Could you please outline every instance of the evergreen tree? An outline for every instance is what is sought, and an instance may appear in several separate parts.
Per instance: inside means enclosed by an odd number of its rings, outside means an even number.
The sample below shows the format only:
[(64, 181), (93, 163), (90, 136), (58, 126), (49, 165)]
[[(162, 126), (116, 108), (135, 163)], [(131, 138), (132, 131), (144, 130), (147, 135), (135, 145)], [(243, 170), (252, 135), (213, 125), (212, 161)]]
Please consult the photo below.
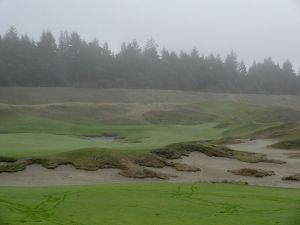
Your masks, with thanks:
[(300, 74), (296, 75), (291, 62), (287, 61), (280, 66), (269, 57), (262, 62), (255, 62), (247, 69), (243, 61), (238, 62), (236, 53), (231, 52), (224, 60), (218, 55), (211, 55), (207, 57), (200, 56), (198, 50), (194, 49), (190, 52), (181, 51), (178, 55), (176, 52), (163, 49), (159, 55), (157, 43), (152, 38), (147, 41), (144, 48), (141, 48), (136, 40), (128, 43), (123, 43), (119, 52), (115, 55), (109, 48), (108, 43), (101, 44), (95, 39), (89, 42), (82, 39), (78, 33), (65, 31), (60, 34), (57, 45), (53, 34), (49, 31), (43, 32), (38, 42), (34, 42), (27, 35), (19, 36), (15, 28), (11, 27), (0, 39), (0, 86), (60, 86), (142, 88), (175, 89), (184, 90), (230, 92), (262, 93), (273, 94), (300, 94)]
[(46, 31), (44, 32), (43, 32), (38, 43), (37, 44), (37, 53), (39, 64), (39, 72), (38, 80), (40, 85), (43, 86), (51, 86), (60, 85), (58, 84), (62, 82), (58, 79), (60, 79), (61, 75), (59, 68), (60, 68), (59, 63), (57, 51), (58, 53), (58, 51), (55, 39), (53, 35), (50, 31)]

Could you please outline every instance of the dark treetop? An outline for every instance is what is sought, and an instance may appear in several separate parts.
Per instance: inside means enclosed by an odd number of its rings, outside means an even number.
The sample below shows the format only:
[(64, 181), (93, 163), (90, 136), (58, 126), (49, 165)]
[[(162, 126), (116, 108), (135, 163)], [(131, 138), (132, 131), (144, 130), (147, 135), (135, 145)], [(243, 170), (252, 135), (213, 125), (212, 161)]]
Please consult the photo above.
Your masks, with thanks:
[(219, 55), (201, 56), (196, 49), (189, 53), (183, 52), (177, 53), (164, 49), (158, 53), (158, 47), (153, 39), (149, 39), (142, 49), (135, 40), (129, 43), (123, 43), (119, 52), (115, 54), (110, 50), (106, 42), (102, 47), (97, 40), (87, 42), (81, 38), (77, 32), (62, 32), (57, 42), (50, 31), (43, 32), (38, 42), (34, 42), (27, 35), (19, 36), (12, 26), (7, 33), (0, 38), (0, 86), (57, 86), (80, 87), (107, 88), (142, 88), (226, 92), (281, 94), (300, 94), (300, 78), (294, 71), (291, 63), (287, 61), (281, 66), (275, 63), (270, 57), (259, 63), (255, 62), (248, 70), (243, 62), (238, 62), (235, 54), (231, 53), (223, 60)]

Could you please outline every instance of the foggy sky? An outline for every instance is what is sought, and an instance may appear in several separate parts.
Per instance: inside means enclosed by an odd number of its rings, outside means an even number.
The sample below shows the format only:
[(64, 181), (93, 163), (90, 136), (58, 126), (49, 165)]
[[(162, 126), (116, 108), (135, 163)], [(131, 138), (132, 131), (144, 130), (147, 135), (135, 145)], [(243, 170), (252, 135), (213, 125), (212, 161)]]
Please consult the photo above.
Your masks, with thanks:
[(300, 66), (300, 0), (0, 0), (0, 34), (5, 33), (10, 25), (14, 25), (21, 34), (26, 33), (35, 39), (39, 38), (40, 33), (44, 30), (51, 30), (57, 36), (60, 30), (78, 31), (86, 40), (91, 40), (95, 37), (102, 43), (107, 41), (113, 50), (118, 51), (122, 41), (130, 41), (136, 38), (141, 45), (150, 37), (154, 38), (158, 43), (160, 48), (165, 47), (170, 50), (178, 51), (182, 49), (188, 51), (194, 47), (198, 48), (201, 55), (207, 55), (211, 53), (220, 53), (223, 57), (233, 49), (248, 65), (255, 59), (259, 61), (268, 56), (272, 56), (275, 61), (280, 63), (287, 59), (292, 61), (297, 72)]

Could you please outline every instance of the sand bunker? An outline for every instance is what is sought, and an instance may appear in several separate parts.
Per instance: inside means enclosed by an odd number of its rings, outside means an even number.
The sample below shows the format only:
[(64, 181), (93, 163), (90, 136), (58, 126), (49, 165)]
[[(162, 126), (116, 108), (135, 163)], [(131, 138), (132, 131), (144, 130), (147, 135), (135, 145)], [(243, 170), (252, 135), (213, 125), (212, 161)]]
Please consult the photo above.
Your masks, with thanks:
[[(0, 186), (37, 186), (60, 185), (75, 185), (90, 184), (107, 183), (150, 182), (221, 182), (225, 180), (232, 182), (236, 182), (247, 183), (251, 185), (300, 188), (300, 182), (282, 180), (283, 177), (287, 177), (300, 172), (300, 159), (294, 158), (290, 158), (290, 154), (296, 152), (291, 150), (283, 150), (266, 147), (276, 142), (273, 140), (254, 140), (236, 144), (228, 145), (228, 147), (236, 150), (260, 153), (266, 154), (268, 158), (286, 161), (286, 164), (279, 164), (260, 162), (262, 163), (248, 163), (232, 159), (216, 157), (210, 157), (204, 154), (197, 152), (192, 152), (189, 156), (185, 156), (179, 159), (170, 160), (170, 162), (189, 165), (192, 168), (197, 168), (194, 172), (178, 171), (172, 167), (156, 168), (144, 167), (155, 171), (170, 175), (170, 179), (167, 181), (156, 178), (144, 178), (142, 179), (125, 177), (119, 174), (121, 170), (115, 169), (103, 169), (96, 171), (77, 170), (69, 165), (61, 166), (53, 170), (49, 170), (44, 168), (39, 165), (30, 165), (24, 171), (13, 173), (0, 173)], [(253, 168), (268, 171), (274, 171), (275, 175), (261, 178), (240, 176), (232, 174), (227, 170), (236, 170), (242, 168)]]

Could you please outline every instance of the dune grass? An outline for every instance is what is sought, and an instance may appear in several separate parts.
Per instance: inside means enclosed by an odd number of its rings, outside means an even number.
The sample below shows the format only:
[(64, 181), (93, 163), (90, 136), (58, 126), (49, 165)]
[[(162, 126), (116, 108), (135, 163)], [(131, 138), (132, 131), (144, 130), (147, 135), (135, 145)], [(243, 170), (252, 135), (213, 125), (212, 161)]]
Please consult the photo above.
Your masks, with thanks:
[(285, 149), (289, 149), (300, 150), (300, 139), (295, 139), (297, 140), (291, 140), (281, 141), (272, 145), (270, 146), (274, 148)]
[(300, 191), (291, 189), (268, 188), (218, 184), (121, 184), (108, 185), (65, 187), (21, 188), (4, 187), (0, 189), (0, 225), (22, 224), (35, 225), (39, 224), (48, 225), (121, 225), (138, 225), (142, 224), (147, 225), (159, 224), (168, 225), (240, 225), (244, 224), (267, 225), (298, 225), (300, 221)]

